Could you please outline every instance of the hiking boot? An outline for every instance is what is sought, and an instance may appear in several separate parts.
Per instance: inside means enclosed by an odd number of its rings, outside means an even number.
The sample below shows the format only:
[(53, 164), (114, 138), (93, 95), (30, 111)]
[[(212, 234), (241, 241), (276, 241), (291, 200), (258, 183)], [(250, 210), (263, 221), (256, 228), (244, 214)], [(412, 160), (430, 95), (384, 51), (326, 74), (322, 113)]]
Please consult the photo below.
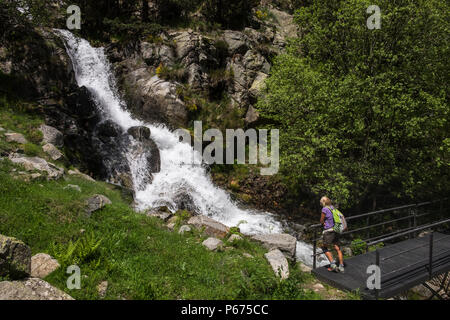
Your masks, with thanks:
[(335, 262), (331, 262), (330, 264), (330, 268), (329, 266), (328, 271), (335, 271), (336, 273), (337, 266)]
[(344, 270), (344, 265), (340, 264), (338, 268), (337, 269), (339, 272), (344, 273), (345, 269)]

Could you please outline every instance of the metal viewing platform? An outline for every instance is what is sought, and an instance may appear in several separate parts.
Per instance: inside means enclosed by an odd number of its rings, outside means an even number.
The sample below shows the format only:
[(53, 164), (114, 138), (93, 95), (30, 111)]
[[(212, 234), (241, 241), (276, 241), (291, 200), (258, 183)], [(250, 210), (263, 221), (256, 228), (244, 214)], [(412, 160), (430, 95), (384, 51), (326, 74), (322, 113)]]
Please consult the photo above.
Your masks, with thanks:
[[(450, 236), (448, 232), (448, 226), (450, 222), (448, 209), (443, 210), (442, 201), (434, 201), (371, 212), (346, 218), (354, 228), (342, 233), (342, 237), (350, 236), (355, 244), (359, 242), (365, 249), (364, 253), (345, 259), (345, 273), (331, 272), (327, 270), (328, 266), (316, 268), (316, 258), (323, 253), (318, 247), (320, 225), (314, 225), (309, 228), (314, 231), (313, 249), (314, 264), (312, 272), (319, 280), (341, 290), (358, 292), (365, 299), (384, 299), (396, 296), (422, 283), (435, 297), (442, 298), (436, 290), (429, 286), (426, 282), (438, 276), (445, 274), (439, 288), (448, 292), (448, 280), (450, 269)], [(368, 279), (374, 274), (374, 266), (379, 267), (380, 281), (380, 287), (368, 289)], [(418, 220), (422, 217), (427, 217), (427, 223), (418, 226)], [(363, 217), (363, 223), (352, 222)], [(438, 210), (430, 209), (437, 204), (440, 204)], [(389, 214), (389, 219), (384, 219), (383, 214)], [(437, 216), (445, 218), (436, 221)], [(443, 229), (445, 233), (434, 231)], [(365, 236), (365, 240), (361, 239), (361, 235)], [(373, 221), (370, 225), (369, 218)], [(369, 282), (373, 282), (371, 277)], [(406, 215), (402, 214), (406, 211)]]

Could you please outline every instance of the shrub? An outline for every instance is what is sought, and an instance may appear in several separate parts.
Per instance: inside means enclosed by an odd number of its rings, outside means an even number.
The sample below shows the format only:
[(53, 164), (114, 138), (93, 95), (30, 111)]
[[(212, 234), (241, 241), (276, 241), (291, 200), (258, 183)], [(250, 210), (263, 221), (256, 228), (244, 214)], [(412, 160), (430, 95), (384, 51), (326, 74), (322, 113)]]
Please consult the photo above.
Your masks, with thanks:
[(354, 256), (365, 253), (367, 244), (362, 239), (358, 238), (351, 242), (351, 247), (352, 253)]
[(170, 81), (185, 82), (186, 78), (186, 74), (184, 66), (181, 64), (175, 64), (172, 66), (166, 66), (162, 63), (160, 63), (156, 70), (156, 74), (161, 78), (165, 80)]
[(38, 144), (42, 142), (43, 138), (43, 134), (39, 129), (35, 128), (32, 128), (28, 130), (27, 134), (30, 141), (36, 144)]
[(41, 153), (42, 149), (38, 146), (32, 143), (26, 143), (24, 146), (24, 153), (29, 156), (37, 156)]

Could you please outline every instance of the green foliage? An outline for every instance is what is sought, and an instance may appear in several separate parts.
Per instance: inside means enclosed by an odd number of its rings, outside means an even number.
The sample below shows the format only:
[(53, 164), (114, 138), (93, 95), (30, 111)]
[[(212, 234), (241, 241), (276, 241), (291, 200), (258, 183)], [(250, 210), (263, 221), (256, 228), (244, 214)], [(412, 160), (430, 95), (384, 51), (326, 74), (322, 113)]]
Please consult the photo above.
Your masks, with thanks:
[(358, 238), (358, 239), (353, 240), (350, 247), (353, 255), (355, 256), (358, 255), (365, 253), (366, 251), (367, 244), (362, 239)]
[(74, 242), (71, 239), (68, 244), (64, 245), (59, 243), (55, 244), (52, 244), (50, 248), (52, 256), (56, 258), (60, 263), (64, 267), (71, 265), (82, 265), (86, 263), (90, 264), (94, 268), (99, 266), (100, 262), (100, 246), (103, 239), (97, 239), (93, 232), (92, 232), (84, 236), (83, 236)]
[(295, 273), (288, 278), (279, 282), (275, 290), (272, 298), (275, 300), (297, 300), (295, 299), (304, 300), (315, 300), (320, 299), (320, 296), (311, 290), (306, 290), (301, 288), (302, 284), (304, 280), (299, 273)]
[(358, 288), (357, 290), (347, 293), (347, 300), (362, 300), (361, 294)]
[(171, 66), (166, 66), (161, 63), (156, 70), (157, 75), (161, 78), (169, 81), (180, 82), (182, 83), (186, 81), (187, 75), (185, 68), (181, 63), (177, 63)]
[(27, 135), (29, 139), (32, 143), (37, 144), (41, 143), (43, 138), (43, 132), (36, 128), (29, 128), (27, 131)]
[(254, 0), (205, 0), (202, 9), (204, 14), (210, 21), (214, 21), (218, 23), (225, 29), (239, 29), (243, 28), (248, 25), (250, 17), (250, 13), (252, 9), (257, 5), (258, 1)]
[(366, 249), (369, 252), (374, 251), (383, 247), (384, 247), (384, 243), (382, 242), (379, 243), (375, 245), (372, 245), (368, 247), (366, 242), (359, 238), (352, 240), (350, 247), (352, 252), (354, 256), (366, 253)]
[[(29, 20), (32, 16), (32, 24), (39, 26), (53, 26), (56, 21), (57, 13), (51, 5), (48, 0), (19, 0), (11, 1), (5, 0), (7, 1), (2, 1), (3, 10), (7, 10), (9, 14), (9, 18), (16, 19), (22, 22)], [(17, 8), (21, 8), (21, 11), (17, 10)]]
[[(303, 278), (294, 267), (291, 276), (299, 281), (280, 283), (264, 257), (266, 250), (246, 238), (231, 251), (211, 252), (200, 246), (203, 236), (196, 232), (183, 235), (168, 231), (159, 219), (134, 212), (121, 196), (121, 192), (110, 185), (99, 182), (92, 182), (76, 177), (66, 177), (69, 180), (29, 182), (13, 179), (9, 173), (15, 166), (9, 160), (0, 161), (0, 233), (20, 239), (30, 246), (33, 253), (47, 252), (57, 259), (62, 267), (46, 277), (46, 281), (65, 291), (76, 299), (99, 299), (97, 287), (100, 282), (107, 280), (109, 284), (106, 299), (269, 299), (278, 298), (307, 299), (318, 298), (308, 291), (303, 291)], [(93, 194), (105, 194), (113, 203), (89, 218), (85, 215), (84, 200)], [(81, 290), (70, 290), (66, 288), (67, 266), (77, 264), (82, 272)], [(73, 192), (63, 188), (68, 184), (80, 185), (82, 192)], [(251, 259), (242, 256), (245, 251), (255, 257)], [(187, 214), (180, 211), (179, 215), (187, 218)]]
[(143, 22), (135, 18), (124, 21), (117, 17), (113, 19), (105, 18), (102, 22), (107, 30), (110, 32), (110, 36), (116, 40), (120, 42), (124, 42), (128, 41), (133, 40), (139, 37), (145, 38), (147, 41), (155, 43), (162, 41), (159, 35), (164, 29), (160, 24), (156, 23), (149, 23)]
[(266, 96), (257, 103), (262, 117), (280, 131), (280, 169), (293, 194), (306, 194), (317, 197), (327, 193), (344, 208), (362, 202), (370, 196), (387, 195), (402, 198), (425, 198), (449, 193), (450, 150), (448, 140), (449, 125), (448, 86), (450, 72), (448, 63), (449, 49), (448, 5), (440, 1), (404, 1), (400, 4), (385, 0), (378, 3), (382, 10), (382, 30), (369, 30), (366, 25), (366, 9), (372, 3), (366, 0), (336, 1), (319, 0), (297, 11), (295, 19), (305, 36), (289, 44), (288, 53), (276, 58), (271, 77), (266, 82), (268, 88)]
[(24, 153), (29, 156), (38, 156), (42, 151), (41, 147), (38, 146), (32, 143), (26, 143), (24, 146)]

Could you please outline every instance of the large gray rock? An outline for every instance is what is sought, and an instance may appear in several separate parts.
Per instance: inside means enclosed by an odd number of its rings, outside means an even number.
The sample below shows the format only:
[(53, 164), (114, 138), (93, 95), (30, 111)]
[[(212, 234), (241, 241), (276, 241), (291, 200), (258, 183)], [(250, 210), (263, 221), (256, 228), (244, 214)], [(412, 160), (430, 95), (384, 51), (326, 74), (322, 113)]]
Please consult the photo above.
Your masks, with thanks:
[(199, 89), (203, 87), (208, 83), (208, 79), (205, 73), (203, 73), (202, 69), (198, 64), (194, 63), (191, 63), (187, 68), (188, 82), (189, 86), (193, 89)]
[(148, 127), (140, 126), (137, 126), (129, 128), (127, 132), (137, 140), (139, 141), (143, 141), (149, 139), (151, 135), (151, 131)]
[(214, 57), (215, 52), (216, 48), (211, 44), (211, 39), (199, 33), (195, 32), (191, 30), (186, 31), (170, 33), (175, 44), (175, 49), (176, 55), (183, 65), (188, 66), (194, 63), (198, 64), (203, 67), (212, 66), (210, 65), (218, 64)]
[(243, 57), (243, 62), (245, 66), (245, 67), (254, 80), (255, 76), (256, 78), (257, 72), (261, 72), (267, 74), (270, 72), (270, 68), (271, 68), (270, 64), (263, 55), (258, 52), (254, 50), (248, 50)]
[(0, 282), (0, 300), (75, 300), (67, 294), (60, 290), (54, 287), (45, 281), (37, 278), (30, 278), (23, 281), (6, 281)]
[(254, 97), (258, 97), (264, 89), (265, 87), (265, 81), (268, 77), (268, 75), (267, 74), (262, 72), (258, 72), (255, 79), (252, 84), (250, 88), (250, 94)]
[(274, 249), (264, 255), (273, 269), (274, 273), (282, 279), (287, 279), (289, 276), (289, 265), (287, 260), (283, 253), (279, 250), (278, 249)]
[(62, 177), (64, 173), (63, 169), (58, 167), (51, 163), (50, 163), (43, 159), (38, 157), (22, 157), (15, 154), (10, 155), (10, 159), (13, 163), (18, 164), (22, 164), (26, 171), (33, 171), (35, 170), (47, 173), (47, 180), (54, 180), (58, 179)]
[[(234, 76), (230, 86), (229, 86), (228, 91), (235, 106), (244, 107), (249, 105), (251, 96), (258, 94), (258, 90), (261, 90), (264, 82), (262, 74), (268, 74), (270, 71), (270, 64), (260, 53), (254, 50), (248, 50), (243, 56), (238, 54), (229, 61), (226, 68), (232, 70)], [(254, 84), (253, 90), (250, 90)], [(257, 80), (255, 84), (255, 80)]]
[(165, 206), (163, 206), (161, 207), (154, 208), (150, 209), (147, 213), (147, 216), (151, 217), (155, 217), (160, 219), (166, 222), (167, 221), (173, 216), (172, 212)]
[(175, 203), (178, 210), (186, 210), (193, 214), (191, 215), (196, 215), (200, 214), (198, 207), (195, 204), (194, 200), (190, 194), (185, 190), (179, 190), (173, 197), (173, 202)]
[(225, 30), (223, 36), (224, 40), (228, 45), (229, 52), (230, 54), (239, 53), (244, 53), (248, 50), (247, 41), (245, 34), (239, 31)]
[(229, 228), (223, 224), (206, 216), (200, 215), (199, 216), (195, 216), (193, 217), (188, 220), (188, 224), (191, 225), (195, 226), (196, 228), (203, 229), (204, 227), (204, 233), (212, 237), (223, 238), (228, 234), (229, 230)]
[(30, 275), (31, 271), (31, 249), (24, 243), (16, 238), (0, 235), (0, 276), (7, 276), (12, 279), (21, 279), (26, 277)]
[(246, 114), (245, 121), (247, 124), (251, 124), (259, 120), (260, 115), (259, 114), (258, 110), (256, 110), (251, 104), (248, 109)]
[(43, 279), (44, 278), (54, 271), (60, 267), (60, 265), (57, 260), (53, 258), (49, 255), (45, 253), (38, 253), (31, 258), (31, 276), (35, 278), (39, 278)]
[(87, 209), (86, 209), (89, 216), (94, 212), (99, 210), (106, 206), (107, 205), (113, 203), (106, 196), (97, 194), (90, 198), (86, 201), (87, 205)]
[(51, 159), (55, 161), (60, 159), (64, 156), (63, 155), (53, 144), (49, 143), (47, 143), (42, 147), (44, 152), (46, 152), (51, 158)]
[(169, 65), (173, 64), (175, 60), (174, 53), (172, 48), (166, 45), (160, 45), (153, 43), (143, 42), (140, 44), (141, 50), (141, 55), (145, 62), (149, 65), (159, 65), (161, 62), (165, 65)]
[(184, 225), (180, 227), (178, 231), (179, 234), (183, 234), (189, 232), (191, 232), (191, 227), (187, 225)]
[(128, 89), (127, 93), (129, 104), (134, 112), (148, 121), (155, 122), (166, 122), (177, 128), (181, 126), (186, 126), (188, 115), (186, 107), (183, 101), (178, 98), (177, 91), (177, 84), (161, 79), (156, 75), (152, 76), (146, 68), (139, 68), (124, 75), (123, 82), (127, 84)]
[(68, 173), (70, 175), (78, 176), (85, 179), (86, 180), (93, 182), (95, 182), (95, 179), (94, 179), (88, 175), (85, 174), (80, 172), (79, 170), (75, 168), (74, 170), (69, 170)]
[(137, 158), (144, 155), (147, 162), (147, 168), (146, 172), (147, 176), (142, 182), (142, 186), (134, 186), (138, 189), (145, 187), (146, 184), (151, 182), (153, 178), (152, 173), (160, 172), (161, 164), (160, 156), (160, 152), (156, 144), (150, 136), (151, 134), (150, 129), (146, 127), (142, 126), (132, 127), (128, 129), (128, 133), (138, 142), (129, 146), (129, 152)]
[(24, 136), (22, 134), (18, 133), (5, 133), (6, 141), (8, 142), (12, 142), (21, 144), (25, 144), (28, 142)]
[(263, 234), (261, 235), (256, 235), (251, 238), (258, 242), (260, 242), (263, 246), (269, 250), (278, 249), (289, 259), (294, 259), (296, 250), (296, 246), (297, 242), (296, 238), (288, 234)]
[(211, 237), (202, 242), (202, 245), (206, 247), (207, 249), (211, 251), (215, 251), (219, 249), (223, 248), (223, 242), (217, 238)]
[(270, 13), (275, 17), (276, 23), (276, 32), (274, 41), (274, 45), (280, 48), (284, 48), (286, 45), (286, 40), (289, 38), (294, 38), (298, 37), (298, 32), (299, 32), (297, 24), (294, 21), (293, 16), (288, 13), (284, 11), (279, 10), (275, 8), (271, 8)]
[(45, 143), (49, 143), (57, 147), (62, 147), (64, 144), (64, 139), (63, 135), (60, 131), (53, 127), (46, 125), (41, 125), (41, 127), (39, 128), (43, 135), (43, 142)]

